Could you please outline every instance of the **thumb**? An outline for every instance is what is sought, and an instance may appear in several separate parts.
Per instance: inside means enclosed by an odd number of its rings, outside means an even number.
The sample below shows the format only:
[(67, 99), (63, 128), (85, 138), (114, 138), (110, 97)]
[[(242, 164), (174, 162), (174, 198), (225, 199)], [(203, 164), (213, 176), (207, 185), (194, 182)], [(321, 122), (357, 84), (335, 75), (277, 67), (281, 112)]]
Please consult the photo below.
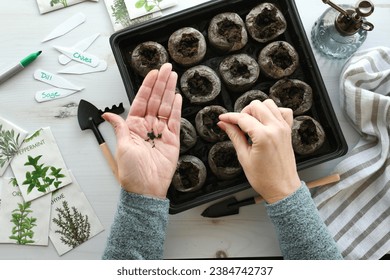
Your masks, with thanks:
[(121, 140), (128, 139), (129, 134), (129, 130), (126, 123), (124, 119), (118, 115), (113, 113), (104, 113), (102, 116), (103, 119), (110, 123), (114, 130), (116, 136), (117, 142), (120, 142)]

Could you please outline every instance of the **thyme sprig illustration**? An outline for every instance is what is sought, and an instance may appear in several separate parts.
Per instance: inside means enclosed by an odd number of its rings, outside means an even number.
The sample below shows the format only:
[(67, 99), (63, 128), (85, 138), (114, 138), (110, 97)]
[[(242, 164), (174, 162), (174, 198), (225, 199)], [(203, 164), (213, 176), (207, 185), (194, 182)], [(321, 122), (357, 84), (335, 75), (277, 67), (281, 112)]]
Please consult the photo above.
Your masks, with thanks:
[(147, 12), (150, 12), (152, 10), (156, 7), (161, 11), (160, 2), (164, 1), (162, 0), (139, 0), (135, 3), (135, 7), (138, 9), (144, 7)]
[(53, 184), (56, 189), (62, 182), (60, 179), (65, 177), (65, 175), (61, 173), (62, 168), (56, 168), (51, 166), (47, 166), (38, 163), (42, 155), (37, 155), (39, 156), (35, 157), (28, 156), (28, 161), (23, 165), (27, 166), (31, 166), (35, 169), (30, 172), (26, 172), (26, 178), (22, 185), (28, 185), (27, 194), (31, 192), (35, 188), (41, 192), (46, 192)]
[(33, 212), (30, 208), (31, 206), (31, 202), (27, 202), (23, 203), (18, 203), (18, 208), (12, 211), (12, 218), (10, 221), (16, 225), (12, 229), (12, 235), (8, 238), (16, 240), (17, 244), (23, 244), (21, 245), (31, 244), (35, 242), (33, 239), (34, 233), (33, 229), (36, 225), (37, 219), (33, 217), (29, 217), (29, 214)]
[(1, 124), (0, 127), (0, 167), (3, 167), (5, 163), (11, 160), (14, 155), (18, 152), (19, 148), (19, 141), (20, 133), (16, 134), (14, 130), (3, 130), (3, 126)]
[(55, 232), (61, 235), (60, 239), (62, 243), (70, 247), (74, 248), (79, 245), (88, 240), (90, 236), (91, 225), (88, 220), (88, 215), (84, 215), (78, 211), (76, 207), (69, 208), (68, 202), (65, 199), (62, 203), (62, 208), (56, 207), (57, 217), (52, 219), (53, 223), (55, 223), (59, 228), (59, 230), (55, 230)]

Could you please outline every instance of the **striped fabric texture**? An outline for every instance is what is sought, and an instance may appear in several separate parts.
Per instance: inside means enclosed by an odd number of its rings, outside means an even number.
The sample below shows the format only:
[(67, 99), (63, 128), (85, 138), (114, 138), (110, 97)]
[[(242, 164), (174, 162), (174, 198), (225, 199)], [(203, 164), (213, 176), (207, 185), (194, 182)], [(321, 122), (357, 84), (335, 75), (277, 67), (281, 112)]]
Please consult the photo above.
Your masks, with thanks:
[(342, 73), (340, 83), (340, 101), (347, 116), (361, 135), (361, 139), (344, 160), (336, 166), (334, 172), (340, 174), (341, 178), (340, 182), (322, 188), (312, 195), (322, 217), (338, 245), (345, 259), (378, 259), (390, 251), (390, 144), (390, 48), (380, 47), (358, 52), (348, 61)]

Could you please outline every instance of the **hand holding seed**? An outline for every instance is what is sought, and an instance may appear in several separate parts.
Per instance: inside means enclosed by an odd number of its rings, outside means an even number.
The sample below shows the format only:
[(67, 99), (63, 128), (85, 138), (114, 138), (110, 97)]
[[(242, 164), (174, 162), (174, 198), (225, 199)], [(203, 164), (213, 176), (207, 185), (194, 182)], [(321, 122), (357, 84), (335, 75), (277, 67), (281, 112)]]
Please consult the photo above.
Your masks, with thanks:
[[(247, 178), (252, 187), (269, 203), (273, 203), (286, 197), (298, 189), (301, 183), (297, 173), (295, 159), (291, 141), (291, 128), (293, 117), (291, 109), (278, 108), (272, 100), (268, 99), (263, 102), (257, 101), (253, 101), (239, 113), (230, 113), (219, 115), (221, 121), (217, 124), (226, 132), (233, 143), (236, 150), (238, 158), (243, 168)], [(247, 140), (247, 135), (250, 137), (251, 143)]]
[(106, 113), (102, 116), (114, 127), (117, 140), (116, 160), (118, 165), (118, 174), (121, 185), (126, 191), (146, 195), (162, 198), (166, 197), (167, 191), (175, 171), (179, 155), (180, 141), (180, 124), (182, 99), (181, 95), (175, 93), (177, 78), (177, 74), (173, 72), (171, 64), (167, 63), (158, 70), (152, 70), (145, 78), (131, 106), (130, 111), (126, 120), (115, 114)]

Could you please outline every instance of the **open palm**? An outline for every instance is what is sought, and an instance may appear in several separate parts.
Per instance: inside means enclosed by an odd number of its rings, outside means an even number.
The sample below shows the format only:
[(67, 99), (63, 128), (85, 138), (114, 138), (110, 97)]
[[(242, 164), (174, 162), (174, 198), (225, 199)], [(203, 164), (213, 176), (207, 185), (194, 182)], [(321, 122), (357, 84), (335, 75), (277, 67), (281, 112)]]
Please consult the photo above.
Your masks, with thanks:
[(159, 71), (154, 69), (146, 76), (131, 106), (129, 114), (126, 120), (114, 114), (106, 113), (102, 116), (114, 127), (117, 140), (116, 158), (118, 167), (118, 177), (123, 188), (129, 192), (160, 197), (165, 197), (175, 171), (179, 154), (180, 144), (180, 124), (182, 100), (181, 95), (175, 93), (177, 78), (177, 74), (172, 71), (172, 64), (164, 64)]

